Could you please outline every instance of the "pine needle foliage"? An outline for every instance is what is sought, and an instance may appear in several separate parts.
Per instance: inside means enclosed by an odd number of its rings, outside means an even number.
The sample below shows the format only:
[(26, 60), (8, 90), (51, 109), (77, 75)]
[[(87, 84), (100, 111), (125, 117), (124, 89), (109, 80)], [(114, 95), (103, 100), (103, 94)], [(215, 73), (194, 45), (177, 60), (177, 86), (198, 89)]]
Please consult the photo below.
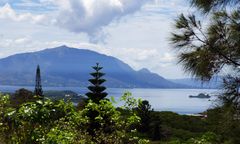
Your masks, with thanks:
[[(205, 80), (209, 80), (216, 74), (223, 74), (228, 75), (223, 77), (223, 92), (220, 92), (218, 101), (221, 111), (217, 111), (214, 115), (217, 119), (213, 122), (218, 124), (217, 125), (215, 132), (221, 135), (222, 142), (215, 142), (218, 143), (225, 143), (222, 141), (228, 141), (228, 143), (240, 143), (239, 134), (240, 101), (239, 86), (240, 88), (240, 74), (239, 76), (240, 68), (240, 0), (190, 0), (191, 5), (198, 9), (199, 11), (207, 21), (203, 20), (199, 21), (194, 14), (189, 15), (187, 16), (182, 14), (175, 20), (175, 31), (172, 33), (171, 42), (178, 53), (178, 61), (182, 64), (185, 71), (190, 73), (193, 76)], [(211, 122), (211, 114), (209, 119)]]
[(41, 81), (41, 74), (40, 67), (38, 64), (36, 72), (36, 80), (34, 93), (35, 95), (40, 97), (43, 98), (43, 93)]
[(217, 11), (217, 10), (226, 8), (227, 6), (232, 7), (233, 7), (237, 6), (239, 9), (240, 3), (240, 1), (238, 0), (190, 0), (190, 1), (192, 5), (192, 6), (196, 7), (202, 11), (203, 13), (207, 13), (211, 11)]
[(215, 74), (220, 72), (224, 66), (230, 66), (236, 68), (240, 66), (240, 10), (230, 12), (224, 11), (220, 11), (213, 13), (211, 17), (211, 21), (208, 27), (202, 27), (201, 21), (197, 20), (194, 15), (185, 16), (181, 14), (176, 21), (175, 24), (176, 32), (172, 33), (171, 42), (178, 51), (179, 52), (178, 57), (179, 63), (183, 64), (183, 68), (188, 72), (194, 76), (198, 77), (204, 80), (208, 80)]
[(90, 79), (89, 80), (89, 81), (91, 84), (92, 85), (87, 88), (91, 91), (87, 93), (86, 92), (86, 97), (87, 95), (89, 99), (96, 103), (99, 103), (99, 101), (104, 99), (107, 95), (107, 93), (103, 91), (105, 91), (106, 87), (102, 86), (102, 85), (106, 80), (101, 78), (105, 75), (105, 74), (100, 71), (104, 68), (99, 66), (99, 63), (97, 63), (96, 66), (91, 67), (95, 70), (95, 72), (89, 74), (94, 78)]

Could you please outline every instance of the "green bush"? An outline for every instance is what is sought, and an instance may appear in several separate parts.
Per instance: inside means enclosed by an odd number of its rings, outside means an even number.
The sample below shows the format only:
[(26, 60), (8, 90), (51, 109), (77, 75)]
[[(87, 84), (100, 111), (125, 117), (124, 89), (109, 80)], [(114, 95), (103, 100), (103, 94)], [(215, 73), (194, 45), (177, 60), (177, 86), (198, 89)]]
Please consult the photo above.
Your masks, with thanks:
[[(120, 111), (115, 108), (109, 100), (102, 100), (98, 103), (96, 103), (89, 101), (83, 110), (79, 111), (75, 108), (71, 102), (64, 102), (63, 100), (53, 101), (48, 99), (29, 102), (24, 103), (17, 108), (14, 108), (9, 105), (10, 101), (8, 96), (1, 96), (0, 99), (0, 137), (1, 143), (36, 143), (57, 144), (61, 143), (82, 144), (100, 143), (105, 144), (137, 143), (141, 144), (148, 143), (148, 140), (141, 139), (136, 136), (136, 130), (130, 126), (141, 121), (131, 109), (131, 115), (127, 116), (123, 116)], [(98, 128), (94, 130), (94, 135), (91, 135), (88, 130), (91, 126), (93, 122), (99, 124)], [(88, 114), (94, 111), (98, 113), (92, 120)], [(125, 94), (124, 98), (126, 102), (133, 100), (130, 96)], [(121, 111), (130, 110), (131, 105), (128, 107), (123, 107)]]
[(216, 134), (211, 132), (208, 132), (206, 133), (199, 138), (192, 138), (190, 139), (185, 143), (190, 144), (217, 144), (221, 143), (219, 138)]

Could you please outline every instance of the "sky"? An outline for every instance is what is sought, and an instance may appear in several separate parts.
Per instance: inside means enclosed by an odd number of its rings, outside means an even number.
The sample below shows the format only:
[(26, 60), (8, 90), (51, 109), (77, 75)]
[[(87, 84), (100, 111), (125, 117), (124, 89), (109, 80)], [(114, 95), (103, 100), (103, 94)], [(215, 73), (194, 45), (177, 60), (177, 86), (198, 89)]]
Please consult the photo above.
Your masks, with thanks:
[(89, 49), (108, 55), (116, 57), (128, 64), (136, 70), (145, 68), (166, 78), (173, 79), (191, 77), (182, 70), (181, 65), (177, 64), (176, 52), (172, 47), (169, 40), (171, 32), (174, 32), (174, 19), (182, 13), (187, 14), (193, 11), (187, 0), (0, 0), (0, 59), (18, 53), (38, 51), (43, 49), (66, 45), (70, 47)]

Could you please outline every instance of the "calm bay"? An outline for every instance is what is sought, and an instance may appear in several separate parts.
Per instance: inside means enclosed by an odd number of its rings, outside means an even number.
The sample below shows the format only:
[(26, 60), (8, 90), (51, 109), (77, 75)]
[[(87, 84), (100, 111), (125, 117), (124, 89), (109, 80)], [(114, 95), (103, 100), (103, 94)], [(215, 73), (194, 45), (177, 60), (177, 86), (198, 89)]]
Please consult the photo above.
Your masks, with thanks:
[[(202, 112), (210, 108), (215, 106), (216, 102), (216, 95), (217, 95), (219, 91), (215, 89), (145, 89), (139, 88), (133, 89), (113, 88), (109, 88), (106, 90), (108, 93), (110, 98), (112, 95), (118, 103), (116, 106), (121, 106), (123, 102), (119, 102), (120, 97), (122, 96), (124, 92), (131, 92), (133, 97), (138, 98), (149, 101), (155, 111), (172, 111), (181, 114), (194, 114)], [(44, 90), (70, 90), (75, 92), (79, 94), (84, 94), (88, 91), (87, 88), (75, 87), (43, 87)], [(13, 92), (23, 87), (27, 89), (32, 90), (34, 89), (34, 87), (28, 86), (0, 86), (0, 91), (3, 92)], [(205, 93), (210, 95), (211, 97), (210, 99), (204, 98), (205, 99), (197, 98), (189, 98), (189, 95), (197, 95), (200, 93)]]

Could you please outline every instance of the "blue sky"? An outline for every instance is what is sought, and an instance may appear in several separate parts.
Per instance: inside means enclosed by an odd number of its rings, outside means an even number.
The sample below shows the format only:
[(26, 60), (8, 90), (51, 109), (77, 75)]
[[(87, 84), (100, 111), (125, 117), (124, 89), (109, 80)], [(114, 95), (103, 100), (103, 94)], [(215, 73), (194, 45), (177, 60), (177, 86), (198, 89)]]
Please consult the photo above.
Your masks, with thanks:
[(97, 0), (1, 0), (0, 5), (0, 21), (1, 25), (0, 34), (0, 58), (18, 53), (41, 50), (47, 48), (56, 47), (62, 45), (66, 45), (71, 47), (82, 48), (93, 50), (116, 57), (127, 63), (132, 67), (137, 70), (142, 68), (146, 68), (167, 78), (181, 78), (190, 76), (182, 71), (181, 66), (176, 64), (177, 63), (175, 51), (171, 47), (169, 40), (170, 34), (173, 30), (174, 19), (181, 13), (189, 14), (192, 10), (186, 0)]

